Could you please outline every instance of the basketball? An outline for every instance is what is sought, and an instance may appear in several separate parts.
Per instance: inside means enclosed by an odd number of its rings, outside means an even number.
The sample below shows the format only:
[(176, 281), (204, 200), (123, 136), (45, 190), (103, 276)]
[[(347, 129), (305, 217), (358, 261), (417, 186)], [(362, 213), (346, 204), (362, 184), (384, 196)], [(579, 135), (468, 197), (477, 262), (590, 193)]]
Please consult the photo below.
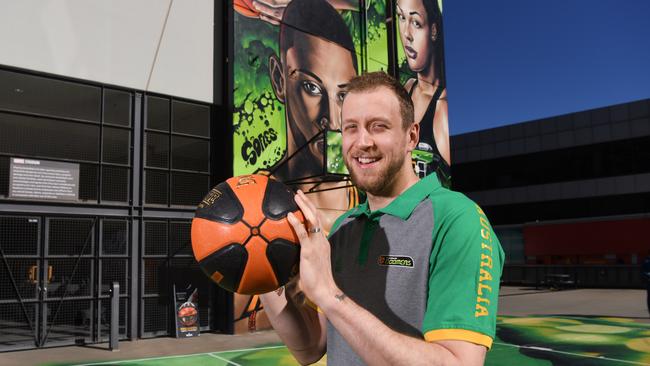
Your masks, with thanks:
[(285, 284), (297, 270), (300, 248), (298, 239), (287, 219), (287, 214), (292, 211), (300, 221), (305, 220), (294, 199), (294, 194), (285, 184), (263, 175), (246, 175), (231, 178), (217, 185), (209, 192), (198, 206), (191, 227), (191, 237), (193, 253), (201, 268), (209, 277), (226, 290), (242, 294), (260, 294), (272, 291)]

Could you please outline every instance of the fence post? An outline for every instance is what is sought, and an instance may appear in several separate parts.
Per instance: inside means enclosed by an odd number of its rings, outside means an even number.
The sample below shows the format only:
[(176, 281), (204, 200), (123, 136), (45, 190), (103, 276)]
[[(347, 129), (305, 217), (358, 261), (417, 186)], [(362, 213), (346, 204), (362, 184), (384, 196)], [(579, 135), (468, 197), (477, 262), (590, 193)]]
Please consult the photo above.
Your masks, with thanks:
[(117, 351), (119, 348), (119, 309), (120, 311), (119, 303), (120, 287), (118, 282), (113, 282), (111, 292), (111, 305), (110, 326), (110, 330), (109, 349), (112, 351)]

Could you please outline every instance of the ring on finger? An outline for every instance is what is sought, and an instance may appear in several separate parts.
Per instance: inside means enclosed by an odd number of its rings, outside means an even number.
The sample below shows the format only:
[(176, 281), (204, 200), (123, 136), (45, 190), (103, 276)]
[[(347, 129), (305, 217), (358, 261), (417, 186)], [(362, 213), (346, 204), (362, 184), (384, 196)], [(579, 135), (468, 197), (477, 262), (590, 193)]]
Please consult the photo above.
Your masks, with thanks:
[(321, 231), (321, 228), (319, 227), (312, 227), (314, 228), (309, 228), (307, 231), (310, 233), (317, 233)]

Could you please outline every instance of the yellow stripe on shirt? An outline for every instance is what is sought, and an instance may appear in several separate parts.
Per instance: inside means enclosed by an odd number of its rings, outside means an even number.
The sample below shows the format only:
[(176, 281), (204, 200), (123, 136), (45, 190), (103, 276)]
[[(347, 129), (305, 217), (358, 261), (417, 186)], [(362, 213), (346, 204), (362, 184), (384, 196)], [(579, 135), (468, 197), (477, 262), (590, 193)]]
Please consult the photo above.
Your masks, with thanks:
[(486, 335), (473, 331), (462, 329), (437, 329), (425, 333), (424, 337), (427, 342), (433, 342), (441, 340), (458, 340), (467, 341), (475, 344), (482, 345), (490, 349), (494, 340)]

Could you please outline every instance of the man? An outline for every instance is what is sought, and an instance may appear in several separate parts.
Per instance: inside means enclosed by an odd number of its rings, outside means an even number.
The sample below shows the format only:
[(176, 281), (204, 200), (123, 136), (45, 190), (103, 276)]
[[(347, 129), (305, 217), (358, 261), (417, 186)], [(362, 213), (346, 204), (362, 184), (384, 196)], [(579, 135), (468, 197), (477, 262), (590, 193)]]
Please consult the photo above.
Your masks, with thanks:
[(272, 324), (291, 352), (303, 364), (315, 362), (327, 351), (328, 363), (335, 365), (481, 365), (494, 338), (499, 284), (504, 254), (482, 210), (463, 195), (443, 188), (434, 173), (420, 181), (412, 168), (410, 156), (418, 141), (419, 126), (413, 122), (413, 105), (405, 90), (397, 81), (383, 73), (370, 73), (353, 79), (349, 84), (342, 111), (343, 155), (354, 184), (367, 193), (367, 201), (338, 218), (328, 240), (320, 229), (322, 223), (313, 204), (301, 191), (295, 197), (306, 218), (305, 227), (292, 214), (288, 217), (301, 242), (299, 285), (304, 294), (318, 309), (303, 304), (293, 289), (294, 281), (286, 291), (261, 295)]

